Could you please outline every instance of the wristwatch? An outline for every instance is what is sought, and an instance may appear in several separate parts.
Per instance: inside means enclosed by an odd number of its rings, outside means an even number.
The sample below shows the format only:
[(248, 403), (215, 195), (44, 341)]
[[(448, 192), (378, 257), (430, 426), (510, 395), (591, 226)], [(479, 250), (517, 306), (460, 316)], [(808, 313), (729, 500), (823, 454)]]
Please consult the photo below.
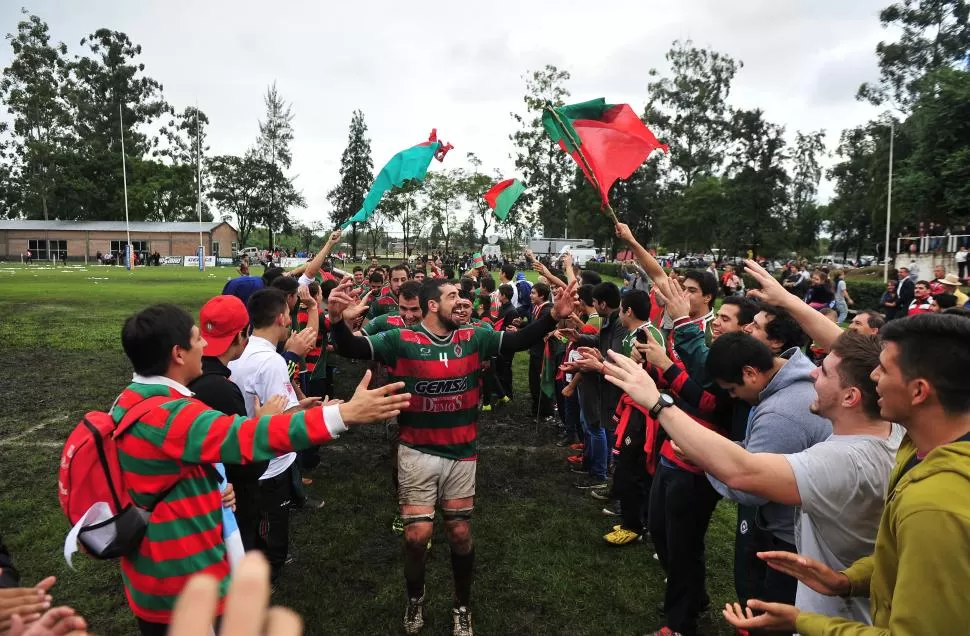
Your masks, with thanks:
[(661, 393), (657, 402), (649, 411), (650, 416), (655, 419), (657, 418), (661, 410), (668, 407), (674, 406), (674, 399), (669, 394)]

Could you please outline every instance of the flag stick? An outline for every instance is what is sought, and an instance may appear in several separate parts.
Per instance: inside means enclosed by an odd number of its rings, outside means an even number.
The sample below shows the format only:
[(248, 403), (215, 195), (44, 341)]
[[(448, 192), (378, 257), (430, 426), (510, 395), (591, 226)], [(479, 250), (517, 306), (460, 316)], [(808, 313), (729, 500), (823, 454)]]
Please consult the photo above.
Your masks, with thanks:
[[(574, 137), (570, 129), (565, 125), (557, 111), (551, 105), (544, 108), (549, 111), (561, 128), (566, 134), (574, 147), (585, 168), (586, 173), (598, 191), (602, 191), (600, 185), (587, 159), (582, 151), (580, 142)], [(605, 201), (605, 208), (615, 225), (619, 225), (619, 221), (614, 211), (608, 201)]]

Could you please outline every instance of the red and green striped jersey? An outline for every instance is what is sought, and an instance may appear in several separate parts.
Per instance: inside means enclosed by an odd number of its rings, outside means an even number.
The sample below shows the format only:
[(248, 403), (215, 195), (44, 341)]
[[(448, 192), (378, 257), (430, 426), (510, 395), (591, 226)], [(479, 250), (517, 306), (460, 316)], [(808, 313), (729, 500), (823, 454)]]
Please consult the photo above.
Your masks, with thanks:
[(384, 314), (390, 313), (398, 310), (398, 300), (392, 292), (390, 286), (386, 286), (381, 289), (380, 296), (372, 303), (368, 317), (372, 319)]
[(475, 459), (477, 455), (477, 421), (482, 363), (498, 354), (503, 332), (496, 332), (470, 326), (462, 327), (443, 337), (435, 336), (420, 324), (410, 328), (387, 331), (368, 338), (375, 358), (384, 361), (390, 369), (391, 381), (404, 381), (404, 391), (412, 394), (410, 405), (399, 414), (400, 442), (419, 451), (456, 460)]
[[(319, 365), (321, 376), (325, 372), (327, 359), (327, 345), (329, 329), (329, 313), (319, 309), (319, 327), (314, 347), (305, 355), (303, 365), (306, 371), (312, 378), (319, 377), (314, 373)], [(307, 309), (301, 305), (297, 315), (297, 331), (301, 331), (306, 328), (309, 321), (309, 315)], [(297, 378), (299, 370), (290, 377)]]
[(390, 313), (381, 315), (371, 320), (362, 328), (362, 332), (367, 335), (373, 335), (394, 329), (404, 328), (405, 324), (402, 317), (396, 313), (398, 309), (394, 309), (395, 313)]
[(227, 592), (230, 571), (223, 539), (221, 499), (218, 476), (211, 464), (219, 462), (238, 464), (267, 460), (284, 453), (317, 445), (333, 439), (324, 420), (323, 409), (318, 408), (287, 415), (248, 419), (211, 410), (197, 399), (183, 396), (175, 389), (162, 384), (131, 383), (122, 393), (111, 412), (112, 418), (119, 423), (127, 410), (143, 400), (155, 396), (168, 396), (172, 399), (142, 416), (118, 441), (119, 461), (128, 491), (136, 504), (147, 509), (154, 505), (158, 495), (174, 485), (171, 491), (156, 505), (149, 519), (146, 534), (136, 553), (121, 558), (122, 577), (129, 604), (137, 617), (147, 621), (167, 624), (177, 596), (193, 574), (206, 573), (220, 581), (220, 598)]

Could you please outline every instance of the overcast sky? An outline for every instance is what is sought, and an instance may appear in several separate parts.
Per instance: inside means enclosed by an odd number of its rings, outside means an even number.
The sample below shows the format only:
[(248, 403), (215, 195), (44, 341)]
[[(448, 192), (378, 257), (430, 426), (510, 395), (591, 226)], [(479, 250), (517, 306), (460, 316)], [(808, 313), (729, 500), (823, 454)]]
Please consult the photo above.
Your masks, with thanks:
[[(834, 149), (840, 131), (879, 114), (854, 98), (859, 83), (877, 78), (875, 45), (886, 37), (877, 14), (890, 0), (714, 0), (578, 2), (567, 1), (399, 2), (380, 0), (348, 2), (237, 0), (233, 1), (7, 0), (0, 7), (2, 33), (15, 31), (21, 3), (49, 23), (53, 39), (64, 41), (72, 53), (82, 52), (79, 39), (102, 26), (122, 31), (142, 47), (146, 73), (163, 84), (165, 98), (178, 109), (197, 103), (210, 118), (209, 139), (212, 154), (240, 154), (253, 144), (264, 109), (263, 94), (272, 81), (294, 110), (293, 172), (309, 206), (295, 215), (303, 221), (327, 220), (326, 192), (335, 184), (352, 110), (363, 109), (371, 137), (375, 173), (394, 152), (425, 140), (430, 129), (437, 126), (440, 138), (455, 145), (444, 167), (465, 165), (465, 152), (475, 152), (487, 168), (514, 177), (509, 134), (516, 130), (509, 111), (521, 110), (525, 73), (549, 63), (570, 71), (573, 102), (602, 96), (615, 103), (626, 102), (642, 113), (650, 67), (666, 70), (664, 56), (673, 40), (688, 38), (741, 60), (745, 64), (733, 83), (732, 105), (763, 108), (769, 120), (784, 125), (792, 138), (795, 130), (826, 129), (829, 148)], [(11, 53), (6, 45), (0, 54), (0, 65), (7, 66)], [(827, 199), (832, 188), (825, 183), (821, 195)]]

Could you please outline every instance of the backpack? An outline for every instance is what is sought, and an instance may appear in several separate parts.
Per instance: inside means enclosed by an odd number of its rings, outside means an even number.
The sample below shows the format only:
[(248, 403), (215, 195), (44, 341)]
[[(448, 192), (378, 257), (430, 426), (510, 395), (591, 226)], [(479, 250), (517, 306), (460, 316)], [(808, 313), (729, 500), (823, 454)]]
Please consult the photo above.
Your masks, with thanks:
[(121, 422), (116, 423), (109, 413), (94, 411), (86, 413), (68, 437), (62, 453), (58, 483), (58, 494), (61, 506), (71, 525), (76, 525), (94, 504), (102, 502), (110, 508), (111, 517), (81, 528), (77, 539), (89, 553), (100, 559), (113, 559), (129, 554), (138, 547), (147, 529), (147, 522), (153, 510), (172, 490), (178, 482), (164, 490), (147, 510), (137, 506), (130, 497), (118, 457), (117, 440), (139, 419), (153, 409), (172, 400), (170, 396), (156, 396), (141, 401), (128, 410)]

